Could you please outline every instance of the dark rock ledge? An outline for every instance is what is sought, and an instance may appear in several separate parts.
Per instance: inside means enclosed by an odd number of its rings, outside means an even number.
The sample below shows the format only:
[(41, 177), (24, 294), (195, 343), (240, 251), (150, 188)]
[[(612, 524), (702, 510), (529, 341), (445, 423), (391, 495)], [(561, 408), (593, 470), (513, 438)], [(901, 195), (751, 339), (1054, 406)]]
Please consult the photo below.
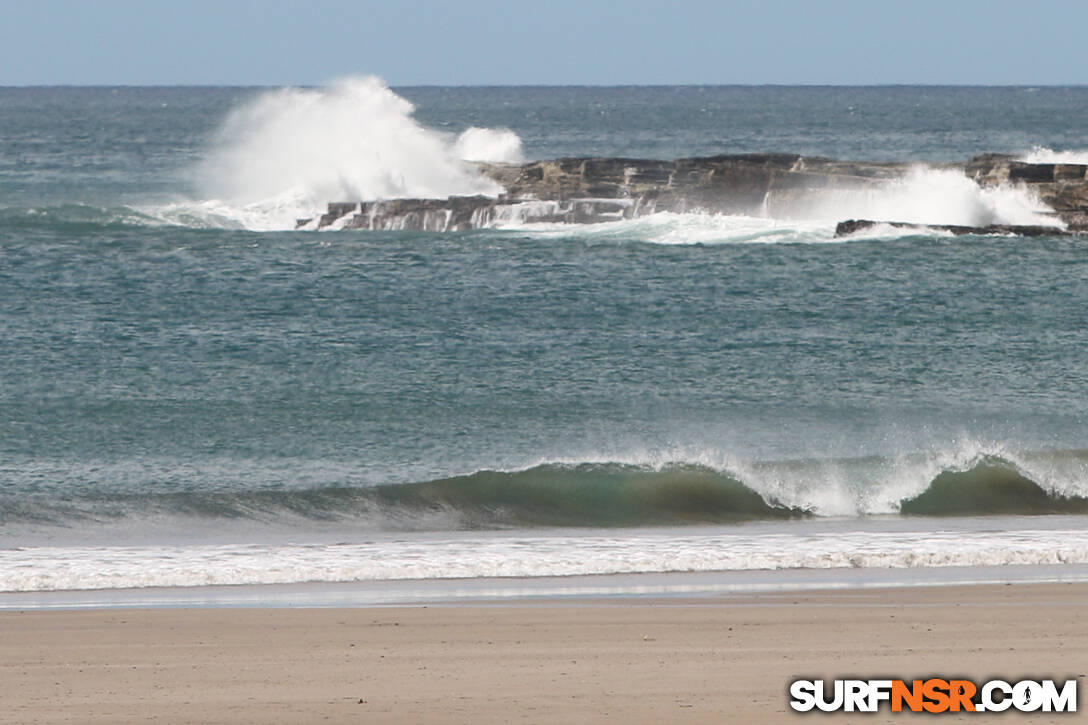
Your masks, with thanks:
[(879, 227), (890, 227), (907, 229), (947, 231), (955, 235), (1006, 235), (1032, 237), (1039, 236), (1068, 235), (1076, 232), (1052, 226), (1028, 225), (1007, 225), (997, 224), (982, 226), (973, 226), (938, 224), (925, 224), (906, 222), (895, 222), (868, 220), (847, 220), (836, 224), (835, 237), (842, 237)]
[[(497, 198), (482, 196), (329, 203), (327, 213), (317, 220), (316, 228), (332, 226), (348, 229), (450, 231), (492, 227), (505, 221), (595, 223), (633, 218), (664, 211), (777, 216), (829, 191), (871, 189), (902, 176), (917, 164), (882, 162), (852, 162), (788, 154), (744, 154), (668, 161), (618, 158), (566, 158), (515, 165), (477, 164), (481, 173), (502, 185), (507, 192)], [(1029, 164), (1005, 155), (987, 154), (962, 163), (932, 164), (928, 167), (960, 171), (984, 188), (1003, 184), (1026, 185), (1055, 212), (1056, 221), (1066, 227), (967, 227), (909, 224), (896, 220), (851, 220), (840, 225), (839, 233), (848, 234), (881, 222), (897, 226), (939, 228), (957, 233), (1052, 234), (1088, 232), (1088, 166), (1067, 164)], [(313, 226), (314, 219), (299, 220), (299, 228)]]

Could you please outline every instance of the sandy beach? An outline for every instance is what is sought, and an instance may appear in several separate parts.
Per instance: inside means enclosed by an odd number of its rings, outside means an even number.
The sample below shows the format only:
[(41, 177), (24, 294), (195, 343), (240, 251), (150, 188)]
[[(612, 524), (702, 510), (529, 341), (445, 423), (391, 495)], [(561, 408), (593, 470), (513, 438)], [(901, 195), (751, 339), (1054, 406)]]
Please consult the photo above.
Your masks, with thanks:
[[(975, 680), (1086, 676), (1088, 583), (958, 586), (768, 594), (690, 599), (553, 600), (490, 604), (334, 609), (106, 609), (75, 611), (9, 611), (0, 613), (3, 721), (9, 723), (424, 723), (771, 722), (803, 717), (789, 712), (787, 684), (797, 678), (958, 676)], [(912, 716), (886, 712), (852, 718), (893, 723)], [(1036, 715), (1031, 722), (1074, 721), (1079, 715)], [(968, 715), (946, 715), (943, 720), (970, 719)]]

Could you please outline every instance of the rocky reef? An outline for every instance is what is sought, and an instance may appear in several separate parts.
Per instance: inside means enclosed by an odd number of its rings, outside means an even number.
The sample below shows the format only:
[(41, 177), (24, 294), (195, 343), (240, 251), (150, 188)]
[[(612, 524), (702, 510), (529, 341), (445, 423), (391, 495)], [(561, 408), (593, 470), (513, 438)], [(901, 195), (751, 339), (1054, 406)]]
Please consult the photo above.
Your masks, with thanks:
[[(815, 197), (835, 191), (876, 189), (903, 176), (919, 164), (845, 161), (791, 154), (745, 154), (665, 161), (621, 158), (566, 158), (515, 165), (478, 163), (479, 172), (501, 184), (506, 191), (499, 197), (476, 196), (439, 199), (400, 199), (329, 203), (327, 213), (316, 219), (299, 220), (299, 228), (452, 231), (490, 227), (512, 222), (562, 222), (580, 224), (628, 219), (663, 211), (753, 215), (775, 217), (802, 208)], [(1020, 227), (1008, 225), (973, 227), (925, 224), (960, 233), (1052, 234), (1088, 232), (1088, 165), (1024, 163), (1008, 155), (986, 154), (962, 163), (930, 164), (926, 167), (961, 172), (980, 186), (1025, 185), (1054, 212), (1055, 226)], [(844, 221), (839, 230), (843, 235), (881, 222), (901, 226), (924, 226), (894, 219)]]
[(964, 166), (965, 174), (985, 188), (1005, 184), (1022, 184), (1030, 188), (1044, 204), (1050, 207), (1071, 232), (1088, 232), (1088, 165), (1079, 164), (1033, 163), (1022, 162), (1008, 155), (989, 154), (971, 158)]
[(1032, 225), (1012, 225), (994, 224), (982, 226), (971, 226), (934, 223), (924, 224), (905, 222), (866, 220), (847, 220), (836, 224), (835, 237), (842, 237), (878, 227), (888, 227), (908, 229), (947, 231), (955, 235), (984, 234), (996, 234), (1022, 236), (1051, 236), (1056, 234), (1063, 235), (1073, 233), (1068, 230), (1052, 226)]

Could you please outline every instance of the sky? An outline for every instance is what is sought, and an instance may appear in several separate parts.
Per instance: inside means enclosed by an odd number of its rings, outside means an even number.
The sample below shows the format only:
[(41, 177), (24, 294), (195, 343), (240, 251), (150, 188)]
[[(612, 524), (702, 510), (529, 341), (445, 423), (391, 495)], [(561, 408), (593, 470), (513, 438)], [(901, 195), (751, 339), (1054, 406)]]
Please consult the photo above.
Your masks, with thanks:
[(669, 3), (647, 0), (428, 1), (270, 0), (0, 0), (0, 85), (316, 85), (348, 75), (376, 74), (395, 86), (426, 85), (889, 84), (1074, 85), (1088, 84), (1088, 3), (1083, 0), (678, 0)]

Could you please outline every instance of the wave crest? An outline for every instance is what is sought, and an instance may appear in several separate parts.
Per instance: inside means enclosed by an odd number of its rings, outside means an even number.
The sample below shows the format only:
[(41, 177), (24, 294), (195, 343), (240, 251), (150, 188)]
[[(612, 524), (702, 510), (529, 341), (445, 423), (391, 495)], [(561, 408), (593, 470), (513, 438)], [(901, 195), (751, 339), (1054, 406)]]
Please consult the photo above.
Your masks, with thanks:
[(458, 511), (474, 524), (500, 523), (514, 525), (605, 526), (732, 521), (759, 518), (784, 518), (803, 515), (802, 511), (770, 502), (736, 479), (705, 467), (677, 466), (655, 471), (636, 466), (588, 463), (573, 466), (543, 465), (519, 472), (484, 472), (426, 483), (380, 487), (374, 491), (384, 503), (447, 507)]
[[(88, 498), (0, 497), (0, 524), (66, 525), (102, 524), (132, 518), (195, 520), (247, 520), (263, 525), (307, 526), (305, 522), (346, 522), (366, 530), (500, 529), (514, 527), (616, 527), (718, 523), (810, 517), (863, 517), (871, 514), (942, 516), (1065, 514), (1088, 514), (1088, 499), (1081, 485), (1061, 485), (1061, 468), (1083, 468), (1083, 453), (1061, 454), (1035, 474), (1008, 459), (981, 455), (954, 461), (859, 459), (769, 462), (727, 466), (698, 463), (545, 463), (517, 471), (489, 470), (423, 482), (362, 486), (328, 486), (310, 489), (122, 495)], [(1049, 464), (1054, 475), (1043, 474)]]
[(942, 471), (921, 494), (901, 501), (900, 511), (905, 514), (938, 516), (965, 515), (1088, 513), (1088, 498), (1051, 492), (1025, 476), (1011, 464), (1001, 460), (985, 460), (964, 471)]

